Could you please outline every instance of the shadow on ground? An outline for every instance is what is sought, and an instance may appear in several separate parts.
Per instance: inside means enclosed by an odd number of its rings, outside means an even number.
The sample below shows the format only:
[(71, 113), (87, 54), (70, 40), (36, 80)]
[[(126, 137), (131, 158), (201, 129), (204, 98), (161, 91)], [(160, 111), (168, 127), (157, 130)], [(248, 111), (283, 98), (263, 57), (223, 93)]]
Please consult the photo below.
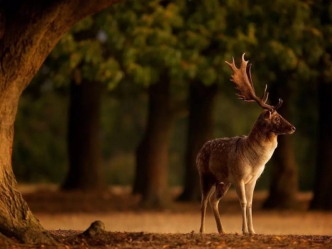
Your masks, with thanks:
[[(56, 186), (42, 185), (34, 187), (21, 186), (21, 190), (25, 199), (28, 203), (33, 212), (54, 213), (84, 213), (107, 212), (118, 211), (116, 212), (143, 210), (139, 204), (140, 198), (138, 195), (131, 195), (130, 188), (124, 187), (112, 187), (107, 190), (94, 192), (74, 191), (59, 191)], [(240, 208), (238, 199), (234, 190), (230, 190), (222, 200), (219, 206), (220, 212), (225, 213), (230, 213), (239, 212)], [(198, 202), (193, 203), (179, 202), (174, 202), (164, 210), (166, 211), (179, 212), (197, 212), (200, 208), (200, 203)], [(266, 191), (255, 192), (253, 204), (253, 211), (257, 211), (261, 210), (261, 206), (267, 195)], [(298, 199), (300, 204), (297, 211), (305, 211), (307, 208), (311, 197), (311, 193), (300, 193)], [(178, 188), (175, 188), (171, 191), (174, 198), (182, 191)], [(157, 211), (161, 211), (159, 208)]]

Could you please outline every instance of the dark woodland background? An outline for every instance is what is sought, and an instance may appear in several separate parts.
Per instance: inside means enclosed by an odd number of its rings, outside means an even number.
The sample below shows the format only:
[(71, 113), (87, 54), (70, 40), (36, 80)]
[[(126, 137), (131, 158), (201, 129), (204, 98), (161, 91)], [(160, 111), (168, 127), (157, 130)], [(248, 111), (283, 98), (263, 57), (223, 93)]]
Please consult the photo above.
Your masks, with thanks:
[(183, 0), (167, 1), (124, 1), (83, 20), (63, 36), (21, 98), (15, 126), (15, 136), (13, 152), (13, 168), (19, 183), (58, 183), (62, 190), (99, 190), (111, 185), (131, 185), (134, 193), (141, 194), (146, 205), (155, 206), (166, 206), (169, 186), (183, 186), (183, 193), (176, 199), (186, 201), (198, 201), (200, 197), (195, 158), (203, 143), (212, 138), (247, 134), (261, 111), (257, 104), (244, 102), (237, 99), (230, 79), (231, 71), (224, 62), (234, 58), (238, 66), (243, 52), (252, 64), (252, 73), (257, 95), (261, 95), (266, 84), (270, 93), (270, 103), (275, 104), (279, 97), (285, 100), (279, 112), (298, 129), (293, 135), (280, 137), (278, 148), (258, 182), (256, 189), (268, 189), (270, 194), (263, 206), (270, 208), (291, 208), (296, 206), (296, 192), (301, 191), (314, 191), (311, 208), (332, 209), (331, 193), (327, 193), (332, 177), (332, 114), (330, 109), (332, 96), (332, 40), (331, 9), (328, 1), (276, 1), (272, 4), (265, 1), (187, 1)]

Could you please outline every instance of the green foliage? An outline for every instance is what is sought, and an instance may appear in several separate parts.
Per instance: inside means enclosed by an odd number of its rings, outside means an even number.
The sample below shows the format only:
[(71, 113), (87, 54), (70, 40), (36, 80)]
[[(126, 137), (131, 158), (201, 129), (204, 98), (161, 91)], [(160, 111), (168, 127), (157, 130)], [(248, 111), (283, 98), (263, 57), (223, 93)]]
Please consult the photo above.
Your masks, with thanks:
[(69, 84), (71, 80), (73, 80), (79, 83), (83, 79), (100, 83), (106, 84), (109, 89), (113, 89), (121, 80), (124, 76), (119, 64), (119, 61), (114, 58), (111, 51), (105, 51), (106, 46), (103, 39), (98, 37), (100, 29), (96, 27), (96, 22), (93, 17), (88, 17), (73, 27), (71, 31), (64, 35), (52, 52), (45, 64), (51, 68), (50, 77), (55, 85), (60, 86)]
[[(157, 0), (147, 1), (143, 4), (139, 3), (134, 4), (128, 1), (115, 6), (109, 10), (109, 13), (105, 13), (106, 17), (102, 27), (110, 39), (107, 40), (108, 47), (112, 47), (125, 72), (126, 76), (134, 82), (140, 85), (145, 86), (156, 83), (164, 72), (166, 70), (170, 72), (171, 80), (175, 80), (179, 78), (181, 73), (178, 69), (181, 61), (181, 53), (178, 48), (179, 38), (174, 34), (174, 30), (182, 27), (183, 21), (179, 13), (179, 7), (172, 3), (164, 7)], [(110, 29), (111, 24), (115, 28)]]

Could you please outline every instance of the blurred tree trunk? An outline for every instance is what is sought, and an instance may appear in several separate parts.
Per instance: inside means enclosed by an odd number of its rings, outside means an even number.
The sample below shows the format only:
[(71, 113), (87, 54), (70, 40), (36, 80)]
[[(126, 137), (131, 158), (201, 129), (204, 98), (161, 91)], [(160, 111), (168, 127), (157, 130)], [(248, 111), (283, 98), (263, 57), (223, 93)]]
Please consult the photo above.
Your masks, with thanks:
[(332, 175), (332, 114), (330, 110), (330, 107), (332, 103), (332, 84), (321, 81), (319, 83), (319, 105), (318, 109), (319, 111), (318, 136), (317, 158), (316, 169), (316, 174), (314, 186), (314, 196), (311, 202), (310, 208), (313, 209), (332, 210), (332, 190), (331, 192)]
[(323, 0), (318, 13), (321, 19), (321, 24), (324, 30), (322, 31), (327, 31), (325, 41), (327, 42), (326, 47), (326, 53), (321, 59), (319, 66), (319, 70), (320, 74), (318, 78), (319, 85), (318, 86), (318, 131), (317, 153), (316, 166), (316, 173), (313, 191), (314, 191), (314, 195), (310, 205), (310, 209), (332, 210), (332, 193), (331, 189), (332, 175), (332, 114), (330, 108), (332, 101), (332, 81), (326, 76), (326, 72), (331, 69), (331, 65), (332, 47), (330, 42), (331, 36), (329, 29), (332, 22), (332, 18), (330, 14), (331, 2), (327, 0)]
[(2, 1), (0, 5), (0, 56), (1, 60), (0, 81), (0, 175), (0, 189), (1, 193), (0, 202), (0, 232), (1, 240), (5, 241), (6, 237), (15, 238), (23, 243), (55, 244), (55, 242), (50, 233), (43, 228), (34, 216), (17, 188), (17, 183), (12, 170), (12, 148), (14, 136), (14, 123), (18, 106), (19, 98), (25, 88), (34, 76), (47, 56), (64, 33), (79, 20), (116, 2), (107, 0), (93, 1), (81, 1), (77, 0), (37, 1)]
[(217, 91), (217, 85), (215, 84), (206, 87), (202, 82), (196, 81), (190, 83), (189, 90), (190, 93), (189, 98), (189, 110), (188, 127), (186, 147), (185, 162), (184, 185), (184, 190), (178, 198), (179, 201), (200, 201), (200, 185), (196, 163), (196, 158), (199, 151), (204, 143), (213, 137), (213, 127), (214, 123), (213, 118), (213, 108)]
[(149, 100), (148, 118), (145, 132), (136, 152), (136, 172), (133, 192), (142, 194), (142, 205), (149, 207), (163, 207), (168, 204), (169, 199), (167, 191), (168, 183), (168, 153), (174, 121), (174, 116), (171, 110), (170, 103), (170, 83), (168, 77), (161, 77), (158, 83), (151, 85), (148, 90)]
[[(298, 190), (298, 174), (292, 142), (292, 135), (280, 135), (278, 138), (278, 146), (274, 153), (271, 160), (273, 166), (271, 182), (269, 190), (269, 195), (263, 204), (263, 208), (271, 209), (275, 208), (280, 209), (288, 209), (295, 208), (298, 203), (296, 198)], [(278, 72), (278, 81), (283, 83), (275, 83), (270, 92), (271, 103), (278, 103), (278, 99), (281, 95), (284, 101), (282, 106), (278, 109), (278, 113), (291, 122), (290, 103), (291, 89), (288, 82), (291, 74), (286, 72)]]
[(67, 138), (69, 162), (69, 171), (65, 181), (62, 186), (62, 189), (67, 190), (72, 190), (76, 189), (85, 190), (97, 190), (105, 187), (105, 181), (102, 166), (102, 158), (100, 136), (100, 108), (102, 85), (98, 82), (91, 82), (87, 80), (82, 80), (82, 82), (77, 82), (73, 79), (70, 85), (70, 96), (68, 126), (68, 136)]

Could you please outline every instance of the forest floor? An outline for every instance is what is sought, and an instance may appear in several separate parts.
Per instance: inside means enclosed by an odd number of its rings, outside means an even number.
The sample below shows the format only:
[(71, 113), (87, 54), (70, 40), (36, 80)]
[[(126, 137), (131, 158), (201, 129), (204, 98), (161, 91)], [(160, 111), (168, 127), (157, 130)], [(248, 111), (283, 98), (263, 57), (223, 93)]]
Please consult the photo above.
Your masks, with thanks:
[[(249, 236), (243, 236), (241, 232), (241, 216), (240, 207), (235, 193), (231, 190), (219, 203), (222, 222), (227, 234), (221, 236), (217, 234), (216, 226), (212, 213), (208, 207), (206, 226), (206, 233), (202, 236), (198, 233), (200, 220), (200, 203), (174, 203), (164, 210), (147, 210), (139, 207), (139, 196), (131, 196), (129, 188), (119, 188), (113, 187), (109, 191), (96, 193), (72, 192), (61, 192), (56, 190), (56, 186), (24, 186), (20, 189), (34, 214), (45, 228), (50, 231), (59, 242), (54, 248), (245, 248), (332, 248), (332, 212), (308, 212), (307, 208), (311, 197), (311, 193), (301, 193), (298, 197), (300, 205), (298, 210), (290, 211), (267, 211), (260, 208), (267, 193), (259, 191), (255, 193), (253, 207), (253, 219), (257, 235)], [(80, 234), (95, 220), (100, 220), (104, 223), (106, 231), (96, 236), (89, 236)], [(51, 248), (51, 246), (43, 246), (43, 248)], [(175, 189), (174, 194), (180, 191)]]

